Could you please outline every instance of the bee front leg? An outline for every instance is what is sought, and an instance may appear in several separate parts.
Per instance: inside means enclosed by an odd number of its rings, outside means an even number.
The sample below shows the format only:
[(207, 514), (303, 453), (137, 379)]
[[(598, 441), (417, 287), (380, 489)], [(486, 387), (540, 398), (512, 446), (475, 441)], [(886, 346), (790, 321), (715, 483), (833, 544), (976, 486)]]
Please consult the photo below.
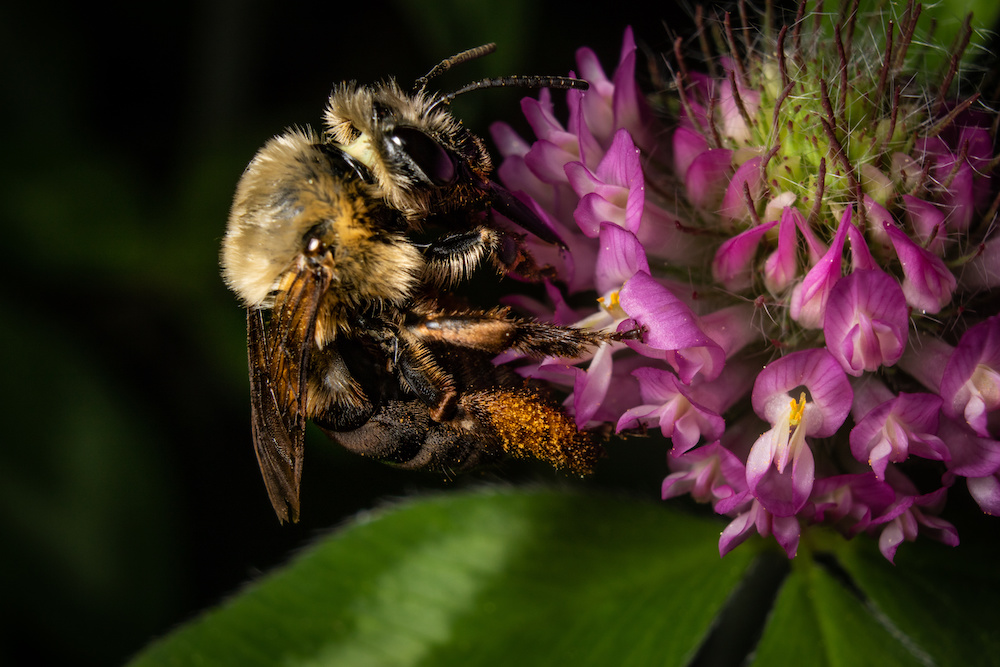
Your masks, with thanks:
[(426, 261), (425, 278), (435, 284), (448, 286), (467, 279), (479, 265), (486, 256), (494, 256), (502, 244), (500, 232), (487, 227), (478, 227), (469, 231), (445, 236), (427, 245), (424, 251)]
[(500, 273), (513, 272), (529, 280), (538, 278), (543, 274), (523, 244), (521, 236), (490, 227), (482, 226), (466, 232), (448, 235), (427, 245), (424, 251), (426, 261), (425, 278), (431, 283), (447, 286), (466, 280), (487, 256), (491, 259)]

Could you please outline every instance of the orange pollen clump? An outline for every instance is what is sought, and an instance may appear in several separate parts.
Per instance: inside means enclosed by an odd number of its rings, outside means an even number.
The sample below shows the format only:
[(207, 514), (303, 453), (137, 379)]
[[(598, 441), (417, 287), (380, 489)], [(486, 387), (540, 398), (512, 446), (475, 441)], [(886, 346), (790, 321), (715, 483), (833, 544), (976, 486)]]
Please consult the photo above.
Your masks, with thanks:
[(561, 410), (545, 401), (532, 391), (497, 391), (490, 395), (488, 413), (484, 415), (500, 438), (502, 446), (507, 453), (518, 458), (537, 458), (557, 467), (582, 475), (589, 474), (603, 451), (601, 447), (593, 442), (589, 435), (578, 431), (574, 422)]

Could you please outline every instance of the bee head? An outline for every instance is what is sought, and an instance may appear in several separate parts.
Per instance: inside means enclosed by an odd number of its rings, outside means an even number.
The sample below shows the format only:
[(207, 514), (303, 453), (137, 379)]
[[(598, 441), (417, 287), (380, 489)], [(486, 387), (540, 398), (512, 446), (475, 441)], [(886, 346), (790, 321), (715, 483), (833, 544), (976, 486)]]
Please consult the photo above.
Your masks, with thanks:
[(587, 89), (588, 84), (581, 80), (565, 77), (506, 77), (476, 81), (448, 94), (427, 93), (427, 81), (457, 64), (493, 52), (495, 45), (489, 44), (459, 54), (443, 61), (416, 82), (413, 92), (404, 92), (393, 79), (369, 88), (351, 82), (337, 87), (331, 95), (325, 114), (328, 137), (350, 155), (368, 167), (389, 205), (402, 213), (415, 226), (429, 218), (461, 214), (467, 220), (492, 208), (547, 242), (557, 242), (556, 237), (534, 213), (511, 193), (491, 179), (492, 161), (483, 141), (465, 128), (450, 112), (449, 103), (457, 96), (473, 90), (507, 86)]
[(438, 104), (439, 97), (421, 92), (409, 94), (391, 80), (373, 87), (363, 87), (351, 82), (338, 86), (331, 95), (325, 114), (328, 138), (369, 169), (382, 194), (391, 205), (416, 224), (432, 213), (474, 206), (485, 209), (489, 206), (483, 195), (476, 195), (489, 181), (492, 164), (484, 144), (451, 115), (447, 107)]

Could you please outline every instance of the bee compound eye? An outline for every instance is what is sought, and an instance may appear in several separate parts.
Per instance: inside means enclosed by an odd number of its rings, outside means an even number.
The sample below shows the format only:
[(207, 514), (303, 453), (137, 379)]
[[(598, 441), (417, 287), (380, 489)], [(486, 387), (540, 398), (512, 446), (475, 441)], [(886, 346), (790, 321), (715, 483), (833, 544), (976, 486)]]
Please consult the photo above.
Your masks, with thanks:
[(406, 127), (400, 127), (386, 134), (386, 148), (393, 154), (399, 157), (405, 156), (412, 165), (419, 169), (433, 184), (439, 186), (451, 183), (455, 177), (456, 169), (454, 159), (440, 143), (418, 129)]

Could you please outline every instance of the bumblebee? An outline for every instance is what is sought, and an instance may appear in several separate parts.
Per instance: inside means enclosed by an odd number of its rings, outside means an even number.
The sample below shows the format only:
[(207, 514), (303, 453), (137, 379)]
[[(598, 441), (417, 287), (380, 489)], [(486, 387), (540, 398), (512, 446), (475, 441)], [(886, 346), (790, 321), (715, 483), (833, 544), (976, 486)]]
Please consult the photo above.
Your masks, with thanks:
[[(224, 281), (246, 307), (253, 443), (269, 496), (280, 521), (297, 521), (306, 420), (312, 420), (345, 448), (405, 468), (454, 473), (509, 455), (537, 457), (579, 474), (589, 471), (601, 451), (551, 400), (491, 359), (509, 349), (535, 356), (577, 357), (590, 347), (617, 338), (617, 334), (564, 327), (513, 317), (504, 309), (476, 310), (448, 305), (442, 287), (462, 281), (487, 259), (501, 271), (537, 278), (541, 271), (521, 244), (522, 237), (492, 223), (492, 210), (547, 242), (560, 243), (556, 236), (525, 204), (491, 178), (492, 164), (484, 144), (447, 111), (455, 95), (479, 88), (512, 85), (586, 88), (585, 81), (558, 77), (511, 77), (478, 81), (450, 94), (427, 93), (427, 82), (452, 66), (493, 51), (492, 43), (445, 60), (418, 81), (410, 94), (392, 80), (369, 87), (347, 82), (333, 89), (325, 114), (325, 133), (293, 128), (266, 143), (239, 180), (220, 256)], [(442, 231), (432, 241), (418, 244), (413, 236), (426, 228)]]

